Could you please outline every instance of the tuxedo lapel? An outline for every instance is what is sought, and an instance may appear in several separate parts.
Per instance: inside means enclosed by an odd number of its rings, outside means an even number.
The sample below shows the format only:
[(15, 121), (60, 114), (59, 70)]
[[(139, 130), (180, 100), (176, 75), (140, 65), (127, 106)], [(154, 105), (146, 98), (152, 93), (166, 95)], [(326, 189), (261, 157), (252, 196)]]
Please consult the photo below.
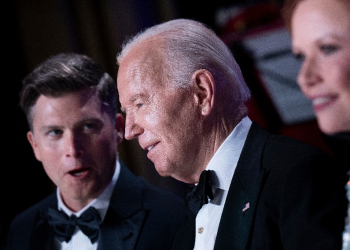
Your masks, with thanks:
[(253, 181), (254, 185), (247, 194), (241, 185), (237, 185), (238, 180), (234, 176), (230, 191), (228, 196), (226, 202), (221, 219), (214, 249), (216, 250), (233, 249), (241, 250), (248, 249), (249, 243), (249, 238), (253, 222), (260, 191), (265, 175), (265, 171), (263, 169)]
[[(46, 215), (48, 210), (48, 206), (44, 206), (38, 210), (34, 220), (33, 227), (31, 235), (30, 233), (29, 248), (27, 249), (34, 250), (43, 250), (50, 249), (51, 247), (54, 236), (54, 232), (53, 231), (47, 222)], [(52, 195), (54, 196), (51, 196), (48, 203), (51, 203), (50, 207), (54, 208), (58, 206), (57, 205), (56, 195)]]
[(109, 208), (103, 223), (101, 225), (101, 237), (98, 244), (98, 250), (107, 250), (111, 249), (130, 250), (134, 249), (136, 244), (144, 221), (146, 217), (146, 212), (142, 207), (143, 198), (142, 195), (142, 189), (138, 184), (138, 179), (130, 173), (121, 162), (121, 172), (112, 195)]
[(216, 250), (232, 249), (241, 250), (247, 249), (249, 245), (249, 239), (261, 188), (266, 174), (264, 169), (261, 169), (261, 161), (265, 142), (269, 134), (254, 123), (253, 123), (249, 132), (239, 160), (229, 190), (221, 218), (214, 248)]
[(176, 235), (173, 245), (172, 250), (193, 250), (195, 242), (195, 223), (196, 217), (191, 211), (187, 210), (187, 217), (181, 225)]
[(101, 237), (98, 246), (98, 250), (106, 250), (110, 249), (119, 250), (130, 250), (134, 249), (140, 232), (141, 227), (145, 217), (145, 211), (141, 210), (135, 214), (125, 219), (119, 216), (112, 208), (107, 214), (105, 218), (105, 222), (101, 226)]

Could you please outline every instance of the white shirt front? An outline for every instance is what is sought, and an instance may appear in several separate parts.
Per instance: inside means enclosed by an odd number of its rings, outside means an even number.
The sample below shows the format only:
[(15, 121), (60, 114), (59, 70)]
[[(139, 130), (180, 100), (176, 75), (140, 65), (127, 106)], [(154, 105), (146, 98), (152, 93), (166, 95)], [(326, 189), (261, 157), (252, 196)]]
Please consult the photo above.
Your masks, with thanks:
[(200, 209), (196, 217), (196, 237), (194, 250), (213, 250), (219, 225), (223, 209), (232, 178), (245, 142), (248, 132), (252, 123), (248, 117), (245, 117), (234, 129), (221, 145), (207, 166), (206, 170), (213, 170), (215, 173), (214, 177), (210, 180), (213, 187), (214, 199), (211, 200)]
[[(102, 222), (105, 217), (110, 203), (110, 199), (117, 181), (119, 177), (120, 171), (120, 164), (118, 160), (116, 162), (116, 168), (113, 175), (112, 179), (108, 186), (105, 189), (99, 196), (78, 212), (74, 212), (69, 209), (63, 202), (60, 195), (59, 188), (57, 188), (58, 210), (63, 210), (69, 217), (73, 214), (78, 217), (91, 206), (95, 208), (99, 212)], [(89, 238), (77, 227), (71, 239), (68, 243), (64, 241), (60, 242), (57, 237), (54, 238), (53, 245), (53, 249), (58, 250), (96, 250), (98, 245), (98, 241), (92, 244)]]

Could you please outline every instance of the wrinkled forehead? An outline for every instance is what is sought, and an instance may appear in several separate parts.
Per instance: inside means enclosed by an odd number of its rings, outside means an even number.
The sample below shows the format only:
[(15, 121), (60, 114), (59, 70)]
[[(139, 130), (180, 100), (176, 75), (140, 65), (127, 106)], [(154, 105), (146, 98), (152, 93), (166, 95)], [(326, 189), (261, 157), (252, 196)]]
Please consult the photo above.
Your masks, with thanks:
[(151, 83), (161, 83), (165, 75), (166, 68), (163, 55), (158, 49), (152, 49), (151, 45), (144, 44), (146, 45), (139, 45), (131, 50), (125, 57), (121, 63), (119, 67), (117, 82), (119, 93), (121, 95), (123, 95), (123, 88), (125, 84), (132, 85), (138, 83), (150, 84)]
[(161, 48), (161, 44), (153, 41), (148, 41), (138, 45), (130, 50), (130, 51), (126, 56), (120, 66), (126, 65), (128, 70), (127, 71), (130, 75), (128, 76), (137, 76), (141, 74), (145, 77), (155, 77), (155, 75), (162, 75), (165, 64), (164, 55), (163, 51)]
[(156, 88), (159, 88), (160, 82), (157, 76), (153, 76), (153, 73), (143, 67), (142, 64), (133, 64), (123, 69), (122, 67), (120, 72), (119, 70), (118, 76), (117, 83), (119, 95), (119, 100), (122, 106), (123, 111), (124, 106), (134, 102), (137, 99), (151, 94), (150, 92)]

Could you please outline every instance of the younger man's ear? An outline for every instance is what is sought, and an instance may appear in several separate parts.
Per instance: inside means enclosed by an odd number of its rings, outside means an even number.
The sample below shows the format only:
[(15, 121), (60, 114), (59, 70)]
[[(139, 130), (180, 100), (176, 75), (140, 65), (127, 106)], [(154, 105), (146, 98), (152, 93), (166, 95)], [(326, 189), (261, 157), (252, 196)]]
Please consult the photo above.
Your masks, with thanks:
[(123, 140), (124, 136), (124, 118), (122, 114), (118, 113), (117, 113), (115, 117), (115, 128), (117, 132), (117, 141), (119, 145)]
[(38, 161), (41, 161), (41, 157), (37, 144), (36, 144), (34, 135), (32, 131), (28, 131), (27, 134), (27, 138), (33, 150), (35, 156)]
[(195, 100), (201, 108), (201, 114), (205, 116), (209, 115), (214, 105), (215, 82), (211, 73), (207, 70), (203, 69), (200, 69), (195, 72), (192, 76), (192, 82), (194, 86), (195, 90)]

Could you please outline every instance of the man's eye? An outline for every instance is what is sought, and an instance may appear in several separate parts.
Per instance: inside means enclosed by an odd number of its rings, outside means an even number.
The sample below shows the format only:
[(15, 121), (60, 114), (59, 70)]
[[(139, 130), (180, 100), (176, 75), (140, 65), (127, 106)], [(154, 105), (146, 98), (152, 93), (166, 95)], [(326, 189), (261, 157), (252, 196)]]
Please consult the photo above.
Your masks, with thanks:
[(91, 123), (87, 123), (89, 124), (84, 124), (83, 127), (84, 130), (90, 130), (95, 128), (96, 127), (95, 124)]
[(53, 136), (57, 136), (62, 134), (62, 131), (58, 129), (54, 129), (56, 130), (52, 130), (48, 132), (48, 135)]
[(139, 103), (135, 106), (137, 106), (137, 108), (141, 108), (143, 105), (143, 103)]
[(90, 122), (83, 124), (82, 125), (80, 128), (81, 132), (88, 133), (98, 133), (103, 127), (103, 123), (98, 121), (94, 122)]

